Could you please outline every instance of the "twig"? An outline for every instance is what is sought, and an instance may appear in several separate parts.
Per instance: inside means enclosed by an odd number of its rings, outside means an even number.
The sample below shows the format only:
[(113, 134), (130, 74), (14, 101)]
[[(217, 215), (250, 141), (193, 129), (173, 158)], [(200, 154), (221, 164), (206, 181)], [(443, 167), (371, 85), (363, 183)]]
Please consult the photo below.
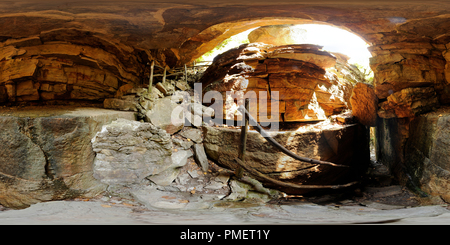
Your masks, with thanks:
[(184, 66), (184, 70), (185, 74), (186, 83), (188, 83), (187, 69), (186, 63)]
[(163, 81), (162, 79), (163, 85), (165, 83), (166, 79), (167, 66), (166, 68), (165, 66), (163, 76)]

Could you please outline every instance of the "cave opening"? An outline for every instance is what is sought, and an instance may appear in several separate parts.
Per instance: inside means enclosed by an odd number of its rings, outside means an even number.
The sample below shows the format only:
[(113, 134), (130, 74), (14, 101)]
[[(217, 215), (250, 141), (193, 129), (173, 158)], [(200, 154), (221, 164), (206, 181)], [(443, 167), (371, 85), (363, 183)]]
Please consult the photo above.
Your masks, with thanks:
[[(259, 121), (272, 125), (275, 116), (282, 127), (275, 138), (292, 150), (304, 150), (299, 155), (323, 158), (332, 161), (340, 156), (350, 157), (360, 148), (366, 160), (369, 134), (366, 127), (377, 128), (376, 144), (379, 161), (384, 163), (404, 187), (404, 182), (415, 182), (416, 188), (448, 201), (448, 128), (450, 96), (449, 74), (450, 46), (448, 14), (441, 2), (434, 7), (422, 7), (412, 4), (400, 9), (390, 3), (385, 5), (329, 6), (282, 5), (209, 7), (205, 5), (177, 6), (162, 4), (137, 13), (133, 4), (125, 4), (116, 16), (94, 4), (87, 6), (74, 3), (56, 10), (38, 10), (28, 13), (19, 5), (4, 7), (0, 40), (0, 113), (4, 129), (1, 137), (3, 148), (0, 174), (15, 181), (13, 185), (1, 187), (11, 194), (5, 202), (28, 205), (38, 200), (63, 199), (66, 193), (82, 193), (86, 197), (104, 189), (94, 181), (92, 166), (98, 157), (90, 146), (95, 133), (116, 118), (127, 118), (131, 121), (150, 122), (176, 138), (183, 153), (190, 146), (180, 133), (203, 130), (205, 138), (204, 147), (210, 159), (221, 157), (220, 161), (233, 160), (226, 155), (236, 152), (239, 128), (225, 136), (201, 120), (190, 120), (193, 127), (173, 126), (169, 112), (184, 100), (179, 94), (180, 90), (189, 92), (187, 107), (190, 113), (198, 112), (192, 104), (194, 91), (189, 87), (200, 80), (205, 93), (217, 90), (218, 98), (211, 100), (211, 106), (218, 101), (228, 102), (226, 91), (251, 90), (258, 103), (253, 112)], [(302, 23), (301, 42), (278, 45), (250, 43), (234, 45), (232, 49), (221, 53), (204, 73), (198, 73), (202, 60), (197, 60), (193, 71), (187, 69), (194, 61), (233, 35), (246, 31), (252, 32), (262, 27), (283, 25), (289, 27)], [(283, 156), (269, 155), (276, 151), (256, 139), (261, 136), (255, 135), (249, 138), (249, 160), (260, 163), (261, 171), (274, 178), (292, 180), (297, 176), (326, 170), (316, 166), (300, 166)], [(358, 63), (356, 72), (351, 55), (328, 46), (339, 46), (337, 39), (345, 34), (335, 34), (330, 37), (319, 37), (317, 42), (308, 39), (314, 30), (322, 34), (333, 34), (332, 27), (339, 27), (356, 34), (367, 42), (363, 46), (371, 51), (370, 67), (373, 71), (373, 88), (370, 88), (371, 72), (360, 67), (368, 63), (369, 57)], [(60, 180), (68, 177), (88, 176), (85, 187), (80, 187), (77, 181), (66, 179), (67, 189), (61, 190), (60, 185), (39, 185), (40, 181)], [(234, 96), (231, 104), (222, 103), (222, 111), (231, 110), (229, 115), (234, 124), (239, 122), (239, 114), (235, 113), (240, 100)], [(363, 106), (360, 114), (368, 117), (357, 117), (357, 107), (351, 102), (362, 102), (373, 92), (372, 111)], [(33, 192), (23, 195), (21, 186), (34, 190), (56, 193), (52, 197)], [(349, 128), (353, 123), (351, 115), (364, 126), (358, 130)], [(352, 51), (357, 50), (347, 37), (343, 39)], [(352, 76), (361, 73), (361, 82), (352, 82)], [(306, 25), (319, 24), (310, 30)], [(136, 155), (145, 151), (140, 147)], [(205, 104), (200, 114), (208, 109)], [(285, 37), (290, 35), (280, 34), (274, 36)]]
[[(274, 124), (278, 124), (274, 131), (287, 133), (290, 137), (278, 139), (295, 152), (309, 154), (298, 148), (306, 147), (300, 143), (301, 134), (318, 133), (317, 139), (305, 143), (317, 146), (310, 154), (322, 160), (332, 160), (351, 165), (356, 161), (363, 162), (361, 166), (353, 165), (358, 175), (364, 174), (370, 159), (375, 162), (375, 149), (374, 122), (365, 122), (359, 130), (348, 129), (348, 125), (360, 124), (359, 120), (353, 116), (351, 100), (353, 89), (359, 83), (373, 87), (373, 73), (369, 64), (371, 54), (367, 48), (371, 46), (359, 36), (343, 29), (324, 24), (285, 24), (254, 27), (228, 38), (195, 60), (194, 66), (207, 67), (199, 81), (202, 85), (203, 95), (213, 92), (219, 92), (215, 102), (222, 99), (221, 103), (204, 103), (216, 110), (216, 118), (223, 110), (223, 119), (227, 119), (226, 127), (242, 125), (243, 116), (238, 109), (247, 97), (255, 102), (250, 107), (250, 112), (257, 121), (271, 132)], [(332, 182), (347, 174), (339, 171), (313, 166), (296, 165), (293, 160), (280, 156), (273, 161), (274, 169), (268, 175), (281, 180), (300, 183), (323, 183), (324, 176), (316, 177), (313, 172), (321, 172)], [(233, 168), (226, 160), (214, 159), (223, 165)], [(288, 190), (292, 193), (301, 194), (307, 192)], [(249, 131), (256, 132), (252, 126)]]

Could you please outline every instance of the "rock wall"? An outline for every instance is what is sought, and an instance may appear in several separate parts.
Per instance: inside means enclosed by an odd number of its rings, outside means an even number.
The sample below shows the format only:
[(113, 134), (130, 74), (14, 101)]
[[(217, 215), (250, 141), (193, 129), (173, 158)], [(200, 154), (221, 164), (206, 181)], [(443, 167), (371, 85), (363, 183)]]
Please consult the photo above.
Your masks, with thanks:
[(18, 208), (24, 208), (38, 202), (80, 197), (93, 197), (104, 191), (106, 186), (93, 178), (93, 166), (95, 155), (90, 141), (105, 123), (106, 124), (118, 118), (136, 119), (134, 113), (91, 108), (77, 109), (59, 108), (54, 111), (50, 108), (36, 108), (15, 112), (2, 108), (0, 119), (3, 128), (0, 134), (0, 141), (2, 146), (0, 150), (0, 204), (7, 207)]
[[(252, 130), (248, 132), (245, 159), (245, 163), (250, 167), (263, 173), (272, 178), (287, 182), (308, 185), (346, 184), (358, 179), (367, 168), (369, 163), (368, 133), (366, 128), (360, 124), (341, 125), (337, 124), (330, 124), (326, 126), (319, 125), (300, 128), (295, 131), (287, 131), (270, 134), (274, 139), (289, 150), (300, 156), (326, 161), (349, 166), (348, 168), (342, 168), (323, 165), (316, 165), (296, 160), (286, 155), (270, 144), (257, 132)], [(236, 169), (237, 165), (234, 159), (238, 157), (240, 137), (240, 130), (205, 126), (203, 130), (205, 151), (210, 158), (231, 169)], [(278, 186), (263, 180), (264, 185), (291, 194), (301, 194), (314, 191), (314, 189), (297, 189)]]
[(413, 117), (416, 115), (430, 111), (439, 106), (440, 98), (444, 99), (443, 89), (448, 86), (444, 73), (446, 62), (443, 56), (443, 46), (430, 40), (414, 40), (417, 42), (411, 42), (395, 40), (394, 42), (370, 47), (373, 56), (370, 60), (371, 67), (375, 75), (375, 92), (380, 100), (380, 106), (379, 116), (383, 118), (390, 118), (395, 117), (400, 118)]
[(450, 197), (448, 193), (450, 186), (449, 180), (450, 178), (450, 154), (449, 150), (450, 128), (450, 108), (446, 106), (439, 109), (433, 112), (423, 114), (415, 118), (411, 123), (410, 129), (411, 133), (405, 147), (405, 162), (408, 163), (405, 167), (411, 178), (416, 187), (420, 187), (422, 191), (430, 195), (439, 196), (446, 202), (450, 202)]
[[(244, 30), (264, 25), (314, 23), (325, 23), (342, 27), (358, 34), (370, 43), (373, 56), (371, 61), (375, 76), (374, 89), (379, 100), (378, 141), (379, 160), (388, 164), (395, 170), (408, 169), (410, 176), (414, 171), (404, 159), (411, 152), (405, 145), (415, 140), (421, 127), (414, 127), (410, 123), (428, 112), (450, 103), (450, 54), (449, 50), (450, 12), (449, 3), (445, 1), (417, 1), (361, 2), (355, 5), (353, 1), (320, 3), (312, 1), (301, 4), (288, 1), (280, 1), (274, 4), (251, 1), (238, 3), (194, 2), (180, 4), (170, 3), (155, 3), (136, 1), (132, 3), (115, 1), (96, 3), (73, 2), (61, 5), (58, 1), (38, 1), (18, 0), (13, 3), (7, 2), (0, 3), (0, 103), (61, 100), (85, 100), (96, 101), (114, 97), (123, 85), (142, 83), (147, 80), (148, 69), (144, 66), (153, 59), (161, 66), (181, 66), (194, 60), (227, 38)], [(268, 63), (268, 68), (281, 69)]]
[(114, 97), (121, 86), (128, 84), (136, 86), (141, 83), (141, 78), (145, 67), (138, 51), (128, 46), (109, 40), (100, 34), (76, 29), (57, 29), (50, 31), (42, 32), (38, 35), (26, 38), (10, 39), (0, 43), (0, 92), (0, 102), (10, 102), (64, 100), (81, 100), (102, 101), (106, 98)]

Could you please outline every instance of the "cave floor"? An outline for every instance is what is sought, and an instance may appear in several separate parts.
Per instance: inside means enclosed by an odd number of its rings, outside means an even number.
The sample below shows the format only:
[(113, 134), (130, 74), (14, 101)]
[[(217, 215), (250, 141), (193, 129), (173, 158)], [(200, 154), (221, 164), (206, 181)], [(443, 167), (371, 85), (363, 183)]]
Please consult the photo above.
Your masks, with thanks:
[(450, 210), (446, 204), (434, 201), (427, 204), (420, 200), (411, 192), (404, 187), (394, 184), (381, 166), (372, 161), (373, 168), (369, 171), (366, 186), (345, 192), (307, 197), (288, 197), (268, 202), (230, 201), (213, 200), (206, 195), (178, 194), (162, 192), (158, 195), (150, 194), (145, 194), (136, 199), (100, 196), (93, 199), (80, 199), (60, 201), (45, 202), (32, 205), (28, 208), (20, 210), (7, 209), (0, 206), (0, 225), (56, 225), (60, 224), (91, 225), (193, 225), (233, 225), (237, 224), (272, 225), (284, 224), (289, 225), (299, 224), (303, 225), (318, 224), (407, 224), (411, 225), (436, 224), (450, 224)]
[(77, 114), (91, 111), (91, 115), (97, 111), (107, 111), (100, 106), (91, 103), (87, 104), (79, 103), (73, 103), (73, 105), (38, 105), (16, 106), (0, 106), (0, 116), (4, 116), (6, 117), (10, 116), (15, 117), (27, 117), (31, 118), (42, 117), (49, 117), (65, 115), (71, 115), (76, 116)]
[(58, 225), (62, 224), (73, 225), (139, 225), (150, 224), (157, 225), (161, 224), (172, 225), (212, 225), (257, 224), (273, 225), (282, 224), (292, 225), (297, 224), (430, 224), (450, 224), (450, 212), (445, 205), (432, 205), (409, 207), (370, 202), (364, 204), (317, 204), (309, 202), (293, 202), (281, 204), (266, 204), (258, 205), (231, 203), (224, 203), (208, 209), (189, 210), (156, 208), (150, 209), (132, 201), (112, 200), (108, 201), (90, 200), (55, 201), (35, 204), (26, 209), (18, 210), (5, 210), (0, 212), (0, 224), (5, 225)]

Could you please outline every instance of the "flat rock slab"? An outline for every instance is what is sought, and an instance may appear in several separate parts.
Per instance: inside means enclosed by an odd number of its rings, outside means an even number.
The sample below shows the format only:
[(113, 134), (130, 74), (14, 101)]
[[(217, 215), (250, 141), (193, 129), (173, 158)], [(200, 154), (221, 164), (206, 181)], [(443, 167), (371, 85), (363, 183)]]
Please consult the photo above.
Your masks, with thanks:
[(373, 197), (386, 197), (401, 194), (402, 192), (402, 187), (398, 185), (392, 185), (394, 186), (380, 187), (367, 187), (365, 188), (366, 192), (367, 192), (373, 195)]
[(199, 129), (191, 128), (189, 128), (179, 133), (182, 136), (195, 142), (196, 143), (201, 143), (203, 139), (202, 136), (202, 131)]
[(221, 195), (209, 194), (193, 195), (188, 192), (174, 192), (160, 191), (155, 187), (147, 187), (141, 190), (134, 191), (131, 193), (133, 197), (148, 208), (150, 209), (181, 210), (196, 210), (209, 209), (213, 207), (214, 203), (218, 201), (222, 197)]
[(32, 204), (43, 201), (58, 200), (77, 197), (92, 197), (105, 190), (106, 186), (98, 181), (93, 176), (93, 164), (95, 155), (90, 141), (103, 126), (118, 118), (124, 118), (135, 121), (135, 113), (94, 108), (83, 108), (56, 106), (41, 107), (5, 108), (0, 109), (0, 123), (2, 127), (0, 134), (0, 162), (0, 204), (7, 207), (16, 208), (25, 208)]
[[(223, 204), (213, 206), (209, 209), (186, 210), (187, 205), (177, 208), (172, 207), (168, 208), (152, 208), (148, 209), (139, 205), (126, 205), (103, 201), (55, 201), (35, 204), (24, 210), (10, 210), (0, 212), (0, 224), (14, 225), (87, 224), (119, 224), (123, 225), (142, 224), (175, 224), (182, 225), (195, 224), (199, 225), (216, 224), (224, 225), (241, 224), (367, 224), (448, 224), (450, 220), (450, 212), (447, 208), (440, 206), (427, 206), (389, 210), (381, 210), (372, 208), (357, 206), (350, 207), (346, 209), (312, 204), (292, 205), (246, 205), (236, 206), (231, 204), (240, 202), (220, 202)], [(168, 202), (177, 199), (168, 199), (172, 196), (168, 193), (160, 197)]]

